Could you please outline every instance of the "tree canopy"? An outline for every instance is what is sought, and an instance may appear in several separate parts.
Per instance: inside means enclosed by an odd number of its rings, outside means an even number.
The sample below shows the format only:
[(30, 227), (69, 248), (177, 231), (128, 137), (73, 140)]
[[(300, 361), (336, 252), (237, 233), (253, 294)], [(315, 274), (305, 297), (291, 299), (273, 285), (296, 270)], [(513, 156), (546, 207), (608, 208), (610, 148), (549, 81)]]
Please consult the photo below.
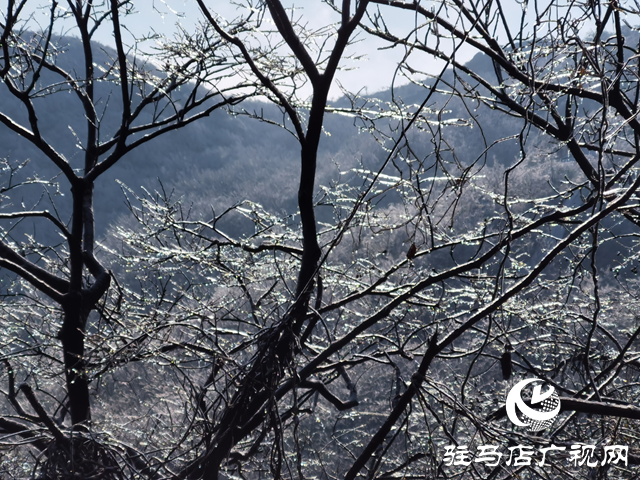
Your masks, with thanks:
[[(624, 2), (449, 1), (440, 3), (367, 0), (318, 3), (325, 25), (278, 0), (250, 1), (237, 6), (235, 17), (224, 19), (213, 2), (198, 0), (201, 22), (170, 39), (156, 35), (154, 49), (137, 49), (146, 40), (125, 35), (136, 1), (48, 3), (49, 23), (38, 28), (26, 13), (30, 2), (9, 0), (1, 19), (2, 138), (29, 143), (38, 163), (34, 169), (16, 150), (4, 162), (1, 212), (2, 326), (7, 334), (0, 351), (6, 370), (0, 416), (4, 473), (14, 478), (308, 478), (636, 478), (640, 459), (635, 443), (640, 415), (637, 267), (640, 218), (638, 162), (640, 154), (637, 6)], [(149, 145), (170, 137), (187, 155), (171, 166), (159, 148), (143, 169), (183, 178), (196, 177), (203, 171), (187, 152), (218, 137), (210, 130), (228, 124), (205, 122), (219, 111), (231, 117), (228, 136), (249, 132), (237, 148), (227, 148), (211, 176), (235, 167), (225, 186), (177, 193), (165, 188), (161, 174), (157, 189), (137, 187), (137, 176), (119, 179), (128, 214), (106, 220), (96, 215), (111, 173)], [(339, 70), (353, 67), (363, 43), (375, 38), (397, 53), (397, 69), (388, 90), (372, 95), (342, 89), (342, 97), (331, 99)], [(561, 409), (556, 421), (525, 429), (507, 419), (506, 394), (525, 378), (554, 388)], [(53, 135), (56, 119), (50, 108), (68, 108), (74, 123), (69, 136)], [(255, 197), (282, 198), (295, 190), (296, 203), (279, 210)], [(102, 46), (92, 39), (99, 28), (113, 32), (113, 46)], [(289, 135), (275, 145), (257, 133), (269, 129)], [(239, 194), (235, 201), (215, 205), (225, 187)], [(71, 36), (55, 36), (57, 24), (72, 21)], [(473, 455), (494, 447), (495, 465)], [(297, 159), (295, 167), (278, 157), (278, 147)], [(255, 166), (239, 157), (254, 144)], [(627, 446), (624, 463), (611, 449)], [(72, 144), (82, 155), (64, 154)]]

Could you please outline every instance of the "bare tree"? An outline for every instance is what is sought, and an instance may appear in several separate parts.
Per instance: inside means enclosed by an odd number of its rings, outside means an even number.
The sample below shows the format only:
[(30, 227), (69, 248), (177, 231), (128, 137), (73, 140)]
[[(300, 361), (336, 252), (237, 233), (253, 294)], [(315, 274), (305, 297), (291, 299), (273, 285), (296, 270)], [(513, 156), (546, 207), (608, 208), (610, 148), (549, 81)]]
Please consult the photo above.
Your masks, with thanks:
[[(6, 109), (0, 112), (0, 124), (36, 147), (41, 158), (53, 164), (58, 172), (52, 181), (41, 181), (42, 174), (20, 175), (23, 165), (5, 161), (4, 210), (0, 215), (5, 225), (0, 243), (0, 266), (13, 273), (19, 284), (6, 290), (7, 333), (14, 333), (2, 346), (2, 357), (9, 379), (6, 397), (18, 420), (3, 416), (2, 429), (6, 434), (19, 436), (45, 453), (44, 476), (61, 478), (74, 474), (74, 463), (87, 456), (80, 470), (85, 477), (106, 472), (118, 462), (88, 446), (72, 445), (64, 423), (67, 412), (74, 431), (91, 431), (90, 382), (87, 359), (87, 332), (101, 335), (110, 329), (103, 316), (92, 313), (101, 310), (99, 303), (112, 284), (112, 274), (96, 254), (94, 206), (94, 186), (102, 174), (136, 148), (165, 133), (180, 128), (251, 95), (253, 88), (238, 81), (227, 87), (221, 82), (230, 76), (234, 65), (226, 59), (225, 46), (214, 35), (192, 36), (183, 31), (174, 41), (155, 36), (156, 45), (146, 54), (138, 50), (137, 39), (125, 40), (127, 16), (134, 11), (133, 1), (94, 2), (90, 1), (47, 2), (48, 24), (40, 28), (32, 16), (37, 2), (9, 0), (1, 12), (0, 75), (4, 85), (2, 92)], [(84, 119), (85, 127), (68, 138), (83, 152), (83, 159), (65, 157), (60, 148), (67, 125), (56, 131), (55, 119), (40, 119), (41, 106), (63, 95), (72, 110), (77, 102), (79, 120)], [(63, 237), (59, 245), (33, 235), (28, 243), (12, 237), (12, 231), (21, 220), (42, 218)], [(105, 29), (113, 33), (113, 47), (103, 47), (94, 40), (97, 32)], [(186, 43), (190, 46), (190, 59), (179, 58), (176, 49)], [(59, 25), (80, 40), (54, 35)], [(71, 190), (69, 204), (65, 205), (57, 191)], [(120, 116), (119, 122), (108, 122), (112, 109)], [(79, 44), (74, 58), (64, 50)], [(46, 445), (52, 434), (59, 449)], [(20, 209), (19, 194), (29, 199)], [(46, 357), (47, 365), (41, 371), (38, 366)], [(15, 385), (15, 377), (25, 379), (21, 385)], [(25, 295), (32, 297), (24, 302), (19, 299)], [(49, 434), (34, 433), (44, 428)]]
[[(446, 445), (494, 443), (503, 447), (527, 440), (539, 448), (558, 443), (566, 448), (586, 436), (600, 447), (613, 443), (631, 444), (638, 389), (624, 385), (635, 376), (637, 323), (633, 268), (637, 214), (633, 200), (637, 188), (636, 73), (637, 35), (620, 17), (635, 13), (616, 4), (517, 4), (522, 14), (512, 19), (514, 6), (496, 2), (442, 4), (437, 10), (405, 2), (341, 2), (336, 27), (319, 40), (292, 11), (287, 15), (278, 1), (266, 1), (261, 7), (277, 27), (268, 45), (284, 40), (294, 58), (290, 90), (275, 89), (270, 82), (272, 65), (289, 65), (270, 56), (268, 62), (252, 42), (225, 32), (203, 2), (199, 2), (209, 23), (240, 52), (301, 143), (300, 232), (253, 204), (236, 208), (255, 222), (256, 235), (234, 241), (219, 227), (222, 216), (203, 221), (180, 218), (180, 206), (159, 198), (140, 199), (144, 235), (130, 235), (130, 258), (145, 258), (146, 239), (155, 238), (154, 254), (164, 255), (171, 269), (185, 261), (192, 267), (185, 282), (191, 288), (204, 277), (215, 279), (209, 297), (195, 295), (209, 327), (193, 333), (193, 345), (201, 341), (216, 352), (213, 370), (192, 396), (202, 402), (197, 418), (210, 428), (183, 474), (215, 479), (222, 472), (271, 471), (272, 476), (429, 477), (456, 475), (506, 478), (524, 470), (536, 475), (564, 472), (568, 454), (552, 461), (546, 471), (535, 463), (498, 466), (487, 471), (473, 461), (456, 472), (442, 461)], [(327, 106), (327, 83), (357, 20), (367, 33), (404, 48), (397, 73), (428, 89), (418, 102), (402, 100), (405, 94), (415, 99), (417, 89), (394, 87), (391, 103), (352, 96), (349, 107)], [(316, 204), (333, 206), (333, 221), (318, 231), (310, 209), (321, 119), (326, 110), (353, 114), (364, 129), (373, 131), (388, 153), (379, 166), (354, 168), (353, 177), (316, 191)], [(546, 439), (509, 428), (501, 404), (510, 386), (524, 375), (548, 381), (560, 392), (565, 410), (571, 410)], [(568, 476), (633, 476), (633, 469), (603, 464), (599, 471), (570, 472)], [(395, 32), (384, 22), (385, 11), (405, 10), (409, 29)], [(171, 237), (187, 234), (194, 242), (178, 256)], [(312, 84), (313, 95), (308, 103), (297, 95), (296, 85)], [(457, 59), (471, 48), (481, 54), (468, 64)], [(427, 57), (442, 71), (421, 71)], [(381, 383), (389, 384), (387, 402), (380, 398)], [(163, 315), (185, 317), (191, 306)], [(623, 252), (617, 261), (609, 251), (613, 243)], [(460, 127), (478, 131), (463, 134), (471, 140), (461, 142)], [(353, 409), (348, 427), (340, 412)], [(585, 26), (593, 24), (595, 31), (586, 37)], [(225, 343), (216, 339), (226, 330)], [(575, 413), (596, 414), (588, 419)]]
[[(287, 128), (299, 141), (301, 162), (297, 216), (279, 216), (248, 200), (206, 218), (163, 191), (145, 195), (126, 190), (138, 228), (119, 229), (110, 248), (113, 264), (126, 265), (121, 288), (109, 290), (100, 313), (114, 326), (91, 337), (92, 355), (86, 366), (105, 412), (119, 412), (127, 428), (108, 422), (91, 424), (97, 445), (114, 444), (109, 462), (124, 475), (158, 478), (295, 477), (392, 478), (636, 478), (639, 457), (634, 445), (638, 417), (638, 297), (636, 288), (638, 156), (638, 34), (623, 21), (638, 14), (637, 8), (616, 3), (449, 2), (427, 7), (418, 2), (371, 1), (327, 3), (337, 22), (322, 28), (310, 27), (295, 9), (286, 10), (280, 1), (249, 2), (244, 14), (228, 24), (201, 0), (204, 33), (219, 40), (247, 83), (279, 108), (279, 115), (246, 103), (234, 112)], [(390, 98), (373, 99), (350, 94), (332, 106), (328, 91), (357, 34), (377, 36), (400, 50), (397, 74), (415, 85), (391, 85)], [(377, 158), (350, 162), (329, 184), (315, 186), (323, 127), (328, 112), (346, 114), (381, 143)], [(543, 380), (557, 389), (565, 413), (543, 435), (517, 428), (505, 419), (504, 398), (514, 383), (527, 377)], [(506, 456), (492, 467), (462, 455), (453, 466), (445, 459), (446, 446), (475, 448), (489, 443)], [(568, 460), (572, 444), (593, 444), (598, 467), (579, 468)], [(541, 460), (505, 462), (518, 446), (565, 449)], [(607, 462), (602, 449), (608, 445), (629, 445), (628, 465)], [(255, 225), (254, 233), (238, 239), (226, 233), (225, 226), (241, 217)], [(136, 394), (140, 405), (106, 392), (124, 378)], [(406, 14), (405, 30), (394, 31), (384, 16)], [(44, 424), (61, 449), (66, 435), (50, 422)], [(191, 56), (189, 42), (173, 51), (178, 65)], [(42, 438), (22, 427), (23, 437), (37, 447)], [(469, 63), (459, 59), (470, 50), (480, 53)], [(17, 398), (10, 373), (9, 402)], [(108, 429), (117, 439), (100, 437)]]

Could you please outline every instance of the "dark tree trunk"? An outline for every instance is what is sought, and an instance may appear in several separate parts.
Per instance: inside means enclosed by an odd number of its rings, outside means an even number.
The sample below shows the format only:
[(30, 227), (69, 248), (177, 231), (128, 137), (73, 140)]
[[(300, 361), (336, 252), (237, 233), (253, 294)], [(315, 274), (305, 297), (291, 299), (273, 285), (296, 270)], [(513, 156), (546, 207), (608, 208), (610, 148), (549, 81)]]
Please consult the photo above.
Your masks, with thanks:
[(68, 304), (65, 308), (64, 322), (60, 337), (63, 347), (66, 382), (69, 398), (69, 408), (72, 422), (74, 426), (90, 421), (91, 417), (88, 380), (86, 372), (86, 362), (84, 356), (84, 340), (87, 315), (82, 309), (82, 297), (80, 293), (73, 295), (68, 295)]

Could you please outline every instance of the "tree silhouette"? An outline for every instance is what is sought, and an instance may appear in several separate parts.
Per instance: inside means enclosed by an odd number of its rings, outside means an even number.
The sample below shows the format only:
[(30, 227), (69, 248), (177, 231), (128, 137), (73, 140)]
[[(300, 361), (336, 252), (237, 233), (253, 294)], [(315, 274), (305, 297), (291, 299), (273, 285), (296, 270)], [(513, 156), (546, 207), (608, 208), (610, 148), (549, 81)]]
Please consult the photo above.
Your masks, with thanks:
[[(285, 128), (301, 148), (297, 213), (279, 215), (248, 199), (209, 214), (194, 210), (165, 190), (141, 193), (125, 185), (128, 205), (137, 225), (119, 226), (103, 252), (119, 280), (95, 298), (96, 327), (79, 329), (92, 347), (90, 356), (71, 352), (75, 368), (82, 359), (105, 420), (81, 421), (84, 455), (102, 458), (103, 471), (130, 478), (326, 477), (355, 478), (635, 478), (639, 456), (634, 446), (638, 406), (637, 228), (638, 220), (638, 35), (631, 24), (638, 10), (618, 3), (448, 2), (431, 6), (395, 1), (328, 2), (323, 6), (336, 22), (319, 27), (278, 0), (248, 2), (233, 21), (225, 21), (210, 3), (198, 0), (204, 18), (200, 29), (167, 53), (177, 69), (195, 57), (208, 60), (202, 71), (213, 72), (227, 61), (234, 73), (229, 82), (241, 98), (223, 96), (227, 105), (255, 93), (263, 103), (236, 103), (232, 112)], [(13, 362), (22, 355), (7, 349), (9, 380), (7, 400), (24, 422), (3, 418), (5, 432), (14, 432), (47, 456), (42, 475), (62, 475), (62, 466), (72, 465), (70, 428), (34, 400), (34, 389), (14, 387)], [(359, 48), (356, 40), (375, 36), (398, 50), (397, 83), (374, 98), (344, 91), (343, 99), (328, 100), (338, 68), (349, 67)], [(550, 429), (536, 433), (510, 424), (503, 402), (511, 386), (526, 377), (554, 386), (563, 411)], [(344, 162), (326, 184), (316, 183), (329, 114), (347, 115), (361, 132), (378, 140), (379, 150)], [(582, 468), (571, 460), (572, 445), (593, 445), (597, 467)], [(93, 278), (85, 287), (98, 286), (102, 265), (85, 253), (82, 262)], [(484, 446), (494, 446), (504, 457), (493, 466), (473, 456)], [(54, 371), (55, 355), (26, 341), (31, 355)], [(34, 288), (52, 284), (42, 274), (11, 267)], [(605, 450), (616, 445), (630, 447), (627, 464), (612, 461)], [(506, 461), (519, 447), (537, 452), (531, 461)], [(19, 311), (5, 322), (33, 326), (34, 317)], [(115, 154), (130, 123), (123, 120), (109, 155)], [(226, 233), (231, 225), (250, 225), (245, 236)], [(128, 396), (108, 394), (124, 382), (132, 390)], [(62, 405), (60, 389), (38, 384)], [(18, 402), (19, 390), (34, 409), (26, 412)], [(226, 52), (213, 62), (209, 44)], [(467, 452), (447, 462), (446, 452)], [(104, 19), (117, 19), (115, 3)], [(18, 255), (5, 260), (20, 267)], [(25, 425), (45, 426), (45, 434)], [(154, 128), (166, 128), (160, 116)]]

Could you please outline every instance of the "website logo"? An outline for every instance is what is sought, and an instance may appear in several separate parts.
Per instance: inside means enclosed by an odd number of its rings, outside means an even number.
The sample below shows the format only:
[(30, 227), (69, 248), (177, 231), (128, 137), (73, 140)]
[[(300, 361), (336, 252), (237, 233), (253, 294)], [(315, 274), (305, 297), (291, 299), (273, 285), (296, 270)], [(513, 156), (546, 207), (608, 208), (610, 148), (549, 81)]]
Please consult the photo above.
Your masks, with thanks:
[[(506, 403), (506, 409), (507, 415), (511, 422), (517, 426), (524, 427), (528, 427), (529, 432), (538, 432), (544, 430), (550, 426), (559, 413), (561, 406), (559, 397), (553, 386), (549, 386), (543, 393), (542, 388), (543, 381), (536, 379), (527, 379), (519, 382), (511, 389), (507, 396)], [(533, 389), (531, 396), (530, 407), (522, 397), (523, 392), (526, 386), (535, 382), (540, 382)], [(516, 412), (519, 411), (522, 418), (522, 421)]]

